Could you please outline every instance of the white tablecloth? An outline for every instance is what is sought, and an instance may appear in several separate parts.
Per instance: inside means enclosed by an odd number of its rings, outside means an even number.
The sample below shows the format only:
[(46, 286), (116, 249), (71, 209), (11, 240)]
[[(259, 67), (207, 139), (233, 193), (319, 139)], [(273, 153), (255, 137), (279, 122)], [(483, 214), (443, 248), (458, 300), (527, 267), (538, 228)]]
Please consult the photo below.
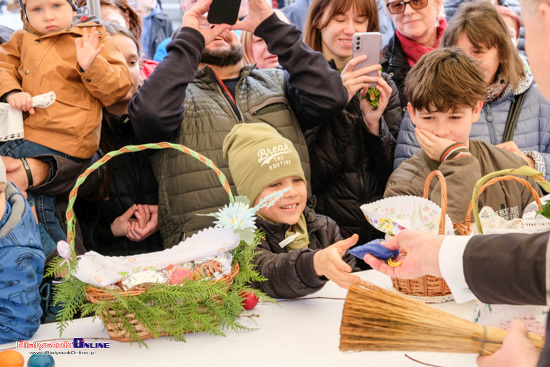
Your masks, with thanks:
[[(186, 343), (177, 342), (164, 338), (157, 340), (147, 340), (147, 348), (132, 344), (110, 340), (100, 321), (87, 318), (73, 321), (60, 339), (56, 324), (43, 324), (30, 341), (73, 341), (73, 338), (83, 338), (86, 343), (110, 343), (110, 349), (43, 349), (53, 355), (57, 367), (75, 367), (178, 366), (287, 366), (314, 367), (367, 366), (371, 367), (422, 366), (406, 358), (405, 354), (422, 362), (445, 367), (462, 367), (475, 366), (476, 354), (427, 353), (413, 352), (339, 352), (339, 331), (343, 305), (347, 291), (329, 282), (322, 290), (306, 298), (294, 300), (281, 300), (278, 305), (268, 303), (260, 304), (251, 311), (242, 315), (241, 323), (254, 329), (240, 332), (226, 331), (226, 337), (209, 335), (205, 333), (186, 334)], [(473, 311), (473, 302), (458, 305), (454, 301), (434, 306), (468, 319)], [(382, 287), (391, 289), (391, 280), (386, 276), (371, 270), (358, 273), (361, 277)], [(34, 349), (16, 348), (27, 360)], [(17, 347), (15, 343), (0, 345), (0, 350)], [(70, 355), (55, 355), (54, 352), (77, 352)]]

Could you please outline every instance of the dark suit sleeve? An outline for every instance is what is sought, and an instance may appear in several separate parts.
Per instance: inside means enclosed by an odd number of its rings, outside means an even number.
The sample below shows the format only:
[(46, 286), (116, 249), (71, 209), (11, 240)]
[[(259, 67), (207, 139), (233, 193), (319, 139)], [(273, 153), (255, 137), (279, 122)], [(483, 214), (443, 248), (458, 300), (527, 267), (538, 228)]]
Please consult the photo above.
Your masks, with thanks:
[(496, 235), (474, 236), (468, 243), (463, 256), (463, 268), (466, 281), (470, 289), (480, 301), (485, 303), (506, 304), (522, 304), (545, 305), (547, 292), (546, 281), (547, 244), (550, 233), (542, 233), (538, 234), (516, 234)]

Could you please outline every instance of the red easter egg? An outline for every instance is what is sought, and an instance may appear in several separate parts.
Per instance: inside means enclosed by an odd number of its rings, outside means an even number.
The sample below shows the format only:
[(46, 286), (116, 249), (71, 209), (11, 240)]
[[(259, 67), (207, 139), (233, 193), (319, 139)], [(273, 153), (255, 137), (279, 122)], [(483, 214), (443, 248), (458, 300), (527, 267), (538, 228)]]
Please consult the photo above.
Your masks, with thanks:
[(175, 269), (172, 273), (170, 279), (170, 284), (180, 284), (192, 278), (192, 273), (190, 269), (186, 267), (182, 267)]
[(258, 304), (259, 300), (255, 293), (251, 292), (252, 291), (244, 292), (244, 291), (240, 293), (243, 298), (242, 304), (244, 309), (247, 310), (252, 310)]

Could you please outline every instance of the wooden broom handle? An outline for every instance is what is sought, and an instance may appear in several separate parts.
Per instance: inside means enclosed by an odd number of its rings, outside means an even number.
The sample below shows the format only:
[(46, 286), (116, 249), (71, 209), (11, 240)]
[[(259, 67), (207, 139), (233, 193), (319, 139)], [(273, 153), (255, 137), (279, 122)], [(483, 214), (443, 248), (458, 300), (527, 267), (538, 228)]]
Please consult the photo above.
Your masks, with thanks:
[[(502, 181), (506, 181), (513, 180), (521, 183), (526, 186), (533, 196), (537, 204), (539, 211), (542, 204), (539, 196), (535, 189), (531, 185), (527, 180), (517, 176), (505, 175), (507, 176), (495, 177), (491, 179), (481, 186), (477, 194), (477, 198), (484, 192), (486, 188), (497, 182)], [(470, 227), (471, 223), (471, 214), (474, 202), (470, 201), (467, 211), (466, 215), (465, 222), (466, 227)], [(474, 219), (477, 224), (479, 221), (479, 210), (475, 210), (473, 214), (474, 214)]]
[(441, 216), (439, 224), (438, 234), (445, 234), (445, 227), (447, 204), (447, 189), (445, 179), (442, 173), (438, 170), (434, 170), (426, 177), (424, 187), (423, 197), (427, 199), (429, 194), (430, 184), (434, 176), (438, 177), (441, 187)]

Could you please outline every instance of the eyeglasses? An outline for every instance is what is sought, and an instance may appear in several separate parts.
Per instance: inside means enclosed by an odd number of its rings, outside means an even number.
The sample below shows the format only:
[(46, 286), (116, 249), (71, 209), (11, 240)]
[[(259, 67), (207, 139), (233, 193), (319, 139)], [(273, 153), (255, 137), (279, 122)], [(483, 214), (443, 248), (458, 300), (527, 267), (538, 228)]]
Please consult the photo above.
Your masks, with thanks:
[(391, 2), (386, 5), (388, 9), (391, 14), (400, 14), (405, 12), (406, 5), (408, 4), (415, 10), (417, 10), (425, 8), (428, 4), (428, 0), (408, 0), (406, 1), (399, 1)]

